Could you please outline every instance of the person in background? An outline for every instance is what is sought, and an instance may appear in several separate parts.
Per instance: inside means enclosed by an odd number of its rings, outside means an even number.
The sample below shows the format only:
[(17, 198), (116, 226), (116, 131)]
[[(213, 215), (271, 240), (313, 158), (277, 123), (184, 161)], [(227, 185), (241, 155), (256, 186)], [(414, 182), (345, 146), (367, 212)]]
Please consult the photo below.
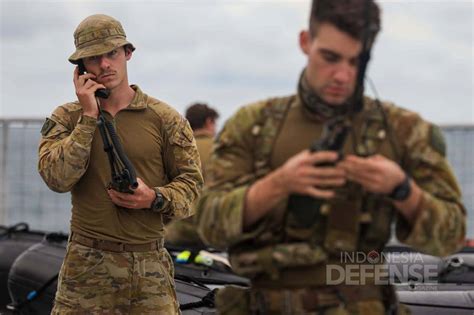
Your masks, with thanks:
[[(381, 26), (379, 7), (373, 0), (313, 0), (308, 29), (299, 34), (299, 45), (308, 62), (299, 79), (297, 93), (286, 97), (275, 97), (245, 106), (228, 120), (216, 139), (208, 170), (208, 180), (195, 212), (200, 235), (205, 243), (217, 249), (228, 249), (232, 268), (237, 274), (251, 278), (251, 289), (230, 286), (218, 291), (215, 301), (219, 314), (245, 315), (254, 314), (361, 314), (370, 315), (403, 314), (404, 310), (397, 301), (393, 287), (382, 280), (380, 253), (391, 237), (392, 223), (396, 222), (396, 234), (400, 241), (429, 254), (443, 256), (453, 253), (462, 246), (465, 233), (465, 209), (461, 202), (461, 192), (445, 156), (446, 148), (440, 129), (417, 114), (388, 102), (382, 102), (363, 96), (363, 81), (357, 77), (365, 63), (363, 58), (370, 49)], [(356, 255), (368, 258), (366, 263), (344, 258)]]

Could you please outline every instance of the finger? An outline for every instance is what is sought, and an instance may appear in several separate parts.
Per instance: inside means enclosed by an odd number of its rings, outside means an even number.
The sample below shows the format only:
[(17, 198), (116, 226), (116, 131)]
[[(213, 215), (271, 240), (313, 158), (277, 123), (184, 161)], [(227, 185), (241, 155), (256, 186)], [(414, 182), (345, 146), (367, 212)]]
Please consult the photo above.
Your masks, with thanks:
[(345, 169), (333, 167), (316, 167), (312, 166), (302, 170), (302, 175), (305, 176), (305, 175), (313, 177), (323, 178), (344, 177), (345, 177), (346, 173)]
[[(79, 75), (77, 81), (78, 83), (83, 85), (87, 82), (89, 81), (93, 81), (96, 82), (93, 80), (97, 77), (93, 74), (91, 73), (86, 73), (82, 75)], [(89, 80), (90, 79), (92, 80)]]
[(319, 152), (311, 153), (307, 160), (307, 163), (312, 164), (317, 164), (327, 162), (336, 162), (338, 159), (338, 152), (332, 151), (321, 151)]
[(144, 191), (142, 190), (148, 188), (148, 187), (145, 183), (141, 178), (137, 177), (137, 180), (138, 186), (135, 188), (130, 187), (131, 189), (135, 191), (139, 190), (140, 191)]
[(330, 199), (334, 197), (335, 196), (335, 192), (332, 190), (327, 190), (321, 189), (314, 187), (308, 187), (304, 193), (306, 195), (310, 196), (314, 198), (326, 199)]
[(136, 209), (138, 204), (137, 202), (133, 200), (129, 200), (121, 197), (123, 197), (119, 192), (118, 194), (113, 192), (112, 190), (109, 190), (109, 195), (113, 203), (121, 207), (133, 209)]
[[(91, 86), (87, 87), (86, 90), (88, 92), (92, 94), (96, 92), (99, 89), (103, 89), (107, 88), (103, 85), (92, 81)], [(86, 82), (86, 84), (91, 81), (92, 80), (90, 80)], [(85, 85), (84, 87), (86, 87)]]
[(345, 160), (343, 161), (338, 163), (337, 166), (342, 168), (348, 173), (350, 173), (354, 175), (361, 174), (365, 173), (365, 174), (377, 172), (378, 168), (377, 166), (365, 160)]
[(333, 179), (319, 179), (315, 185), (322, 188), (333, 187), (338, 187), (342, 186), (346, 184), (346, 179), (344, 178), (337, 178)]
[(384, 189), (385, 186), (383, 181), (378, 180), (378, 177), (360, 177), (358, 178), (352, 179), (348, 179), (361, 185), (366, 190), (373, 193), (378, 193), (385, 192)]
[(83, 86), (85, 89), (89, 89), (93, 86), (97, 84), (95, 81), (91, 80), (87, 80), (83, 85)]
[(346, 176), (348, 180), (356, 182), (362, 184), (362, 183), (373, 182), (379, 182), (377, 181), (377, 177), (375, 174), (371, 173), (358, 172), (352, 173), (354, 172), (348, 172)]
[(112, 189), (109, 189), (108, 192), (110, 196), (122, 202), (136, 202), (134, 195), (125, 193), (118, 192)]
[(298, 182), (293, 185), (293, 189), (292, 190), (296, 191), (300, 191), (306, 189), (306, 187), (321, 187), (325, 188), (330, 187), (338, 187), (342, 186), (347, 182), (346, 178), (323, 179), (322, 179), (311, 177), (313, 178), (310, 177), (306, 178), (301, 178)]

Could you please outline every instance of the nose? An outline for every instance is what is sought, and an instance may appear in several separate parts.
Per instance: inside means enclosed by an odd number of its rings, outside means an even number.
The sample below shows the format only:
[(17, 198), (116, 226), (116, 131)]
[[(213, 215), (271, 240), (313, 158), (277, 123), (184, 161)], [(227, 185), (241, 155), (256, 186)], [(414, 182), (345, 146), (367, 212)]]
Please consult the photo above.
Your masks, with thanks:
[(102, 57), (101, 55), (99, 64), (102, 70), (103, 69), (108, 69), (110, 67), (110, 63), (107, 57), (103, 56)]
[(351, 81), (355, 74), (355, 72), (354, 68), (350, 65), (346, 64), (341, 64), (336, 70), (334, 74), (334, 78), (337, 82), (342, 83), (347, 83)]

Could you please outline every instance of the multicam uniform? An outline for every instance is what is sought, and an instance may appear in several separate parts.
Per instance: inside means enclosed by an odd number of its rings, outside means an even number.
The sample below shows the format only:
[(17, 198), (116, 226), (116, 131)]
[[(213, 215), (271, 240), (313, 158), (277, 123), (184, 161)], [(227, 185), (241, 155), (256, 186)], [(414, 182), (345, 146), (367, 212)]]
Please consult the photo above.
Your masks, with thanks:
[[(194, 216), (183, 220), (179, 220), (171, 222), (166, 226), (166, 241), (174, 245), (185, 246), (195, 248), (205, 247), (197, 232), (197, 229)], [(204, 182), (206, 182), (206, 170), (212, 150), (212, 146), (214, 139), (213, 137), (207, 134), (200, 134), (195, 132), (194, 135), (196, 140), (196, 144), (199, 152), (202, 167)]]
[(365, 98), (363, 110), (353, 117), (353, 132), (348, 136), (343, 150), (345, 154), (369, 155), (378, 153), (397, 162), (423, 190), (418, 217), (412, 227), (398, 214), (387, 197), (364, 192), (359, 185), (350, 182), (340, 191), (343, 195), (321, 206), (316, 220), (308, 226), (299, 225), (287, 210), (287, 199), (249, 228), (242, 226), (245, 196), (249, 187), (257, 180), (283, 164), (292, 156), (309, 147), (313, 141), (320, 138), (323, 124), (309, 114), (299, 94), (288, 97), (270, 99), (241, 108), (227, 123), (217, 139), (209, 169), (208, 181), (197, 209), (197, 219), (201, 235), (205, 242), (217, 248), (228, 248), (233, 271), (251, 279), (252, 287), (249, 291), (231, 286), (219, 292), (216, 303), (221, 314), (318, 314), (324, 308), (324, 314), (385, 314), (384, 309), (397, 304), (391, 286), (375, 286), (375, 278), (360, 272), (358, 280), (365, 280), (367, 284), (354, 286), (345, 285), (333, 286), (327, 285), (328, 275), (325, 268), (330, 265), (344, 265), (340, 255), (344, 252), (380, 252), (390, 238), (391, 224), (397, 220), (396, 233), (399, 240), (420, 250), (435, 255), (444, 256), (460, 248), (465, 232), (465, 210), (460, 202), (460, 190), (445, 157), (445, 149), (443, 139), (437, 127), (424, 121), (416, 114), (387, 103), (382, 104), (390, 129), (385, 127), (383, 114), (372, 99)]
[(71, 239), (60, 275), (54, 313), (61, 314), (93, 312), (103, 314), (109, 313), (138, 314), (177, 314), (179, 310), (174, 288), (173, 265), (169, 255), (163, 247), (163, 218), (183, 218), (191, 215), (191, 205), (201, 189), (202, 177), (199, 165), (199, 158), (190, 126), (186, 120), (168, 105), (145, 94), (136, 86), (132, 86), (136, 93), (130, 105), (116, 114), (114, 118), (104, 111), (106, 119), (113, 122), (125, 152), (136, 169), (137, 175), (150, 187), (158, 188), (166, 200), (159, 214), (146, 209), (139, 210), (120, 208), (113, 204), (106, 190), (111, 174), (110, 167), (96, 123), (96, 119), (82, 115), (82, 106), (77, 102), (69, 103), (57, 108), (44, 125), (39, 150), (39, 172), (49, 187), (56, 192), (71, 191), (72, 199)]

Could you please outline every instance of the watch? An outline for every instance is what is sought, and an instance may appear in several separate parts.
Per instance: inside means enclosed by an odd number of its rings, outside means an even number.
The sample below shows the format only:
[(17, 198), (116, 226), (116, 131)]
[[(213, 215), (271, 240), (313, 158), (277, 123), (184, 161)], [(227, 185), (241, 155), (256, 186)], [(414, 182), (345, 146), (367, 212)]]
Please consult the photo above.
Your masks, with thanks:
[(388, 196), (391, 199), (397, 201), (402, 201), (407, 200), (411, 193), (410, 177), (406, 174), (405, 173), (405, 178), (400, 184), (396, 186), (393, 190)]
[(162, 208), (164, 204), (164, 200), (163, 196), (159, 190), (155, 188), (155, 192), (156, 196), (152, 203), (151, 202), (150, 210), (153, 212), (159, 212)]

